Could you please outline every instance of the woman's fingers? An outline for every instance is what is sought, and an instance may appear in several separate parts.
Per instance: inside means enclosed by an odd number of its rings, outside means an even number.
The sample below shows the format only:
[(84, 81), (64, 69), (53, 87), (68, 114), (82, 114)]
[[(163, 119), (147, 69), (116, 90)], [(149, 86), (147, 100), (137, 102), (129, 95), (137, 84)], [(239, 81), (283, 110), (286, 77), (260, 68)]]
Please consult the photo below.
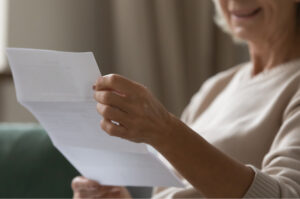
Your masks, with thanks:
[(120, 194), (120, 190), (125, 189), (121, 187), (109, 186), (103, 186), (98, 183), (94, 181), (81, 176), (78, 176), (73, 179), (71, 184), (74, 194), (73, 198), (79, 199), (86, 198), (105, 198), (108, 196), (115, 196), (119, 198)]
[(127, 131), (128, 130), (124, 127), (120, 125), (116, 124), (115, 124), (111, 121), (104, 118), (105, 119), (101, 120), (101, 124), (100, 124), (102, 129), (110, 135), (113, 136), (122, 137), (120, 138), (126, 137)]
[(71, 185), (73, 190), (78, 190), (76, 191), (83, 189), (93, 189), (101, 187), (101, 185), (95, 181), (91, 180), (88, 179), (82, 176), (77, 176), (79, 177), (75, 177), (72, 181)]
[(126, 97), (120, 95), (113, 91), (96, 91), (94, 94), (94, 99), (98, 102), (105, 105), (109, 105), (115, 107), (116, 107), (125, 112), (129, 112), (130, 110), (130, 104)]
[(103, 186), (103, 189), (97, 192), (85, 192), (77, 193), (77, 198), (76, 198), (74, 193), (74, 198), (79, 199), (88, 199), (86, 198), (92, 199), (109, 198), (123, 198), (130, 199), (131, 197), (131, 196), (127, 189), (123, 187), (109, 187)]
[(75, 192), (74, 193), (74, 199), (76, 198), (77, 199), (94, 198), (104, 198), (104, 196), (110, 191), (103, 191), (100, 189), (96, 189), (94, 190), (82, 190)]
[(142, 86), (138, 84), (123, 77), (119, 75), (114, 74), (110, 74), (110, 75), (103, 76), (98, 78), (98, 79), (95, 86), (96, 91), (105, 90), (113, 90), (125, 95), (129, 95), (136, 91), (132, 88), (140, 87)]
[(115, 107), (109, 106), (110, 105), (106, 105), (99, 103), (97, 105), (97, 109), (98, 113), (102, 115), (104, 119), (111, 121), (113, 121), (117, 122), (126, 128), (128, 123), (128, 114)]
[(71, 185), (74, 193), (73, 197), (74, 199), (89, 198), (96, 198), (103, 197), (100, 195), (106, 194), (102, 191), (101, 190), (101, 185), (94, 181), (93, 181), (81, 176), (80, 176), (73, 178)]
[[(98, 79), (95, 90), (95, 99), (99, 102), (97, 105), (97, 110), (104, 118), (101, 122), (102, 129), (112, 136), (116, 136), (122, 138), (135, 142), (141, 143), (142, 142), (150, 144), (160, 143), (160, 139), (163, 139), (169, 135), (171, 125), (177, 121), (153, 95), (149, 92), (147, 88), (139, 84), (118, 75), (107, 75)], [(119, 123), (114, 123), (114, 121)]]

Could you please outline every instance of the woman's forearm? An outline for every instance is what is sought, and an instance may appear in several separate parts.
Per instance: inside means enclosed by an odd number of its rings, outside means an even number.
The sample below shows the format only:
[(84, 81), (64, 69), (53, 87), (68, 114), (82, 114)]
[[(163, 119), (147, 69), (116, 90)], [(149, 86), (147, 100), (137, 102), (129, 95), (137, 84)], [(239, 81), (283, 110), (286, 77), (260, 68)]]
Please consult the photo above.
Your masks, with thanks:
[[(97, 110), (104, 118), (101, 122), (102, 129), (112, 136), (120, 137), (134, 142), (150, 144), (163, 154), (184, 177), (198, 190), (207, 197), (242, 197), (251, 183), (253, 178), (254, 172), (249, 168), (235, 161), (208, 143), (200, 136), (167, 111), (163, 105), (152, 95), (147, 88), (137, 83), (117, 75), (108, 75), (99, 78), (94, 87), (95, 93), (94, 97), (97, 102)], [(110, 121), (116, 121), (121, 125), (115, 125)]]
[(199, 191), (206, 197), (222, 198), (226, 197), (235, 198), (243, 197), (253, 180), (254, 176), (254, 171), (250, 168), (238, 162), (226, 155), (203, 139), (202, 137), (189, 128), (183, 123), (175, 119), (174, 120), (174, 125), (171, 129), (170, 136), (163, 141), (153, 145), (177, 170), (185, 178)]

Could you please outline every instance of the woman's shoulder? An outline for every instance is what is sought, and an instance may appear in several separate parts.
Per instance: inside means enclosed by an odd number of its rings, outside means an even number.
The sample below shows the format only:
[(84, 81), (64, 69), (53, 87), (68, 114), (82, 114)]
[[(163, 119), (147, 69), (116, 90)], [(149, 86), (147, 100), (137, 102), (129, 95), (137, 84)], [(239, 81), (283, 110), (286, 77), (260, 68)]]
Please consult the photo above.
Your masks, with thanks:
[(299, 63), (299, 67), (297, 70), (293, 71), (289, 78), (287, 79), (287, 83), (284, 85), (287, 91), (283, 92), (283, 95), (289, 95), (289, 101), (287, 106), (284, 112), (283, 119), (285, 119), (297, 111), (298, 113), (300, 110), (300, 61)]

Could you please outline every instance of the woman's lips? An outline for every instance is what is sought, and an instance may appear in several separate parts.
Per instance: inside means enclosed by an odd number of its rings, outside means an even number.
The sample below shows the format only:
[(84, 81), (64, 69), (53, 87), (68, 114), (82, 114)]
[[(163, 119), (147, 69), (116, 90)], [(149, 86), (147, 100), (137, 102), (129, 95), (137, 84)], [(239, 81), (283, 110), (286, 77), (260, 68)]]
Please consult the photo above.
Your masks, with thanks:
[(233, 17), (240, 19), (246, 19), (256, 16), (261, 10), (261, 8), (257, 8), (255, 9), (242, 10), (238, 10), (232, 11), (230, 12)]

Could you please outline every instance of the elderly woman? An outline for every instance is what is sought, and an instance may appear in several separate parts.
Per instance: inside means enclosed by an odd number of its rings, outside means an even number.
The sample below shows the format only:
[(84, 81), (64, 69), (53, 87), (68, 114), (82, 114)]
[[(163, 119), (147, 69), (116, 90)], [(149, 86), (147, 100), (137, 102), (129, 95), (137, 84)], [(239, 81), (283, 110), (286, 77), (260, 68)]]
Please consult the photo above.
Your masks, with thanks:
[[(155, 188), (153, 198), (223, 197), (238, 198), (243, 197), (270, 197), (275, 198), (300, 197), (300, 18), (300, 0), (214, 0), (218, 13), (218, 23), (236, 39), (246, 42), (249, 48), (251, 62), (234, 67), (209, 79), (195, 95), (185, 110), (180, 120), (173, 116), (154, 98), (146, 88), (139, 84), (116, 75), (110, 75), (99, 78), (95, 86), (95, 98), (98, 102), (97, 110), (104, 118), (100, 125), (108, 134), (126, 139), (135, 142), (142, 142), (151, 145), (161, 153), (174, 167), (182, 177), (186, 184), (186, 188)], [(128, 191), (121, 187), (109, 187), (100, 185), (83, 177), (76, 177), (72, 183), (75, 198), (98, 197), (130, 197)], [(121, 125), (115, 125), (112, 121), (118, 121)]]

